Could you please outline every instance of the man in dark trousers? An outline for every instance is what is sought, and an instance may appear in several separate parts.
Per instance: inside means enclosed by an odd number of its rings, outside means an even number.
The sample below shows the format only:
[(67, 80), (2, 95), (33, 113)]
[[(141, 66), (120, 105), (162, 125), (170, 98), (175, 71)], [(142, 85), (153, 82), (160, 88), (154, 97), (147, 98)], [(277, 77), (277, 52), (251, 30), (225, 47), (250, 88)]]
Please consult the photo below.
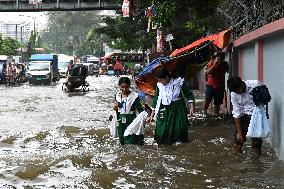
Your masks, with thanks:
[[(233, 109), (232, 112), (235, 122), (236, 127), (234, 134), (234, 149), (236, 153), (241, 153), (243, 144), (246, 140), (246, 136), (250, 122), (251, 116), (255, 107), (255, 104), (253, 100), (253, 96), (250, 94), (253, 89), (258, 86), (262, 85), (262, 82), (255, 80), (249, 80), (243, 81), (240, 77), (236, 76), (228, 79), (227, 86), (231, 93), (231, 101)], [(261, 138), (251, 138), (252, 142), (251, 146), (253, 154), (260, 157), (261, 153), (262, 142), (263, 142)]]
[(206, 77), (205, 96), (205, 101), (203, 107), (203, 111), (204, 115), (207, 115), (207, 110), (213, 98), (214, 100), (214, 114), (219, 114), (220, 106), (223, 102), (224, 95), (225, 89), (225, 75), (229, 68), (228, 64), (229, 63), (224, 60), (225, 59), (225, 55), (223, 52), (219, 52), (214, 54), (211, 60), (207, 66), (207, 69), (205, 73)]

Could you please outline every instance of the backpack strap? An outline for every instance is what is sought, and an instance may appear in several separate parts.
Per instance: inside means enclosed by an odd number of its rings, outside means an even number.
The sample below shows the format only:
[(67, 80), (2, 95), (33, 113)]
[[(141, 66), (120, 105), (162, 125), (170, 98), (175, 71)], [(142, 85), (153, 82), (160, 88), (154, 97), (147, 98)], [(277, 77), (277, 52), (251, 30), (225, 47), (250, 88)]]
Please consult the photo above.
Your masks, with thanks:
[(267, 119), (269, 119), (268, 106), (268, 102), (266, 105), (266, 113)]

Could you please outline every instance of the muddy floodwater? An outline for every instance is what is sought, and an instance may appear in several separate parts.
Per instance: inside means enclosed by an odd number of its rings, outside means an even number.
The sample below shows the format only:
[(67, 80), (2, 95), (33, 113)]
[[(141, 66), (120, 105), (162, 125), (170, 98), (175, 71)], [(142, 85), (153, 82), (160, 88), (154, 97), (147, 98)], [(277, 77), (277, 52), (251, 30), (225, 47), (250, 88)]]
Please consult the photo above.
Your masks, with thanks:
[[(164, 188), (198, 189), (207, 188), (257, 188), (267, 188), (284, 189), (284, 163), (278, 159), (275, 153), (265, 142), (262, 157), (258, 159), (251, 157), (250, 141), (247, 142), (242, 155), (235, 155), (232, 151), (231, 132), (232, 124), (231, 119), (214, 117), (204, 118), (197, 114), (191, 120), (189, 131), (190, 143), (168, 146), (158, 146), (153, 139), (153, 133), (154, 125), (147, 125), (145, 133), (145, 146), (119, 145), (118, 140), (110, 137), (108, 128), (109, 124), (108, 118), (113, 104), (114, 95), (117, 90), (118, 79), (114, 77), (87, 77), (90, 84), (90, 91), (84, 93), (80, 91), (69, 93), (61, 90), (63, 80), (49, 86), (31, 86), (27, 84), (11, 87), (0, 84), (0, 188), (75, 188), (79, 189), (90, 188)], [(201, 98), (196, 101), (201, 105)]]

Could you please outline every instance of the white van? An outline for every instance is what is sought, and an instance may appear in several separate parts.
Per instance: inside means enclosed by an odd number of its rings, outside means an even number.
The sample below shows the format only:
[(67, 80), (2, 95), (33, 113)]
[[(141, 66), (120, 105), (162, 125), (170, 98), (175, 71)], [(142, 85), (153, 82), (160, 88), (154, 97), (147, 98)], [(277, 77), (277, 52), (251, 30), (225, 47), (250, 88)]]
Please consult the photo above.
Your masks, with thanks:
[(52, 66), (51, 68), (52, 61), (32, 61), (27, 65), (28, 81), (31, 83), (41, 83), (50, 84), (52, 81)]

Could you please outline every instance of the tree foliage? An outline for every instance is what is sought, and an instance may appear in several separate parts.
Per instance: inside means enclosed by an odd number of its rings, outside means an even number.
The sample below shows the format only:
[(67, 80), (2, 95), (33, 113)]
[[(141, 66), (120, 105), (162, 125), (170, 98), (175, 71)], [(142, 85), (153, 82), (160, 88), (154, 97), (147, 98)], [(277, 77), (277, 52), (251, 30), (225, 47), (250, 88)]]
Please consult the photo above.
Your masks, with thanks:
[[(97, 29), (92, 31), (107, 34), (114, 43), (113, 47), (124, 49), (140, 49), (151, 48), (155, 42), (155, 29), (150, 33), (146, 33), (147, 22), (144, 12), (148, 6), (155, 5), (157, 12), (157, 16), (152, 21), (157, 25), (162, 26), (165, 34), (172, 33), (174, 37), (173, 44), (173, 48), (178, 48), (187, 44), (203, 35), (210, 33), (215, 33), (221, 30), (234, 26), (234, 38), (256, 29), (266, 24), (284, 17), (284, 4), (283, 0), (205, 0), (185, 0), (181, 1), (171, 0), (131, 0), (134, 1), (138, 1), (138, 10), (129, 18), (123, 18), (119, 16), (111, 21), (107, 20), (108, 27)], [(120, 10), (117, 14), (121, 15)], [(120, 30), (121, 26), (124, 30)]]
[(121, 16), (121, 10), (117, 11), (119, 16), (115, 18), (106, 18), (105, 22), (108, 26), (93, 29), (93, 33), (102, 33), (108, 35), (112, 43), (112, 47), (124, 50), (141, 49), (146, 49), (151, 48), (155, 44), (156, 36), (155, 30), (147, 34), (147, 29), (148, 21), (145, 15), (146, 8), (152, 5), (156, 6), (157, 16), (153, 18), (153, 23), (163, 28), (165, 34), (169, 34), (172, 33), (175, 39), (173, 41), (174, 48), (177, 48), (187, 44), (193, 40), (202, 36), (207, 30), (214, 32), (224, 28), (224, 24), (221, 20), (216, 20), (216, 11), (219, 5), (223, 1), (219, 0), (182, 0), (184, 1), (168, 0), (161, 1), (155, 0), (151, 1), (147, 0), (138, 0), (138, 7), (131, 17), (127, 17), (125, 18)]
[(99, 17), (96, 12), (85, 12), (48, 12), (48, 22), (46, 31), (41, 34), (41, 38), (42, 42), (56, 53), (73, 54), (79, 56), (85, 54), (93, 54), (94, 51), (98, 52), (99, 44), (95, 43), (91, 44), (87, 42), (86, 37), (88, 33), (93, 27), (97, 27), (100, 22)]
[(5, 38), (4, 40), (0, 34), (0, 54), (7, 55), (17, 55), (17, 50), (20, 46), (20, 44), (17, 40), (10, 38)]
[[(232, 26), (244, 19), (246, 20), (235, 28), (235, 37), (264, 25), (264, 24), (280, 18), (284, 16), (283, 5), (283, 1), (279, 0), (236, 0), (232, 1), (228, 0), (185, 0), (181, 1), (171, 0), (132, 0), (132, 2), (137, 2), (138, 5), (130, 17), (122, 17), (121, 10), (117, 10), (117, 17), (106, 17), (101, 21), (96, 12), (49, 12), (48, 28), (41, 36), (41, 44), (58, 53), (73, 54), (77, 55), (92, 54), (102, 55), (102, 44), (105, 43), (116, 49), (126, 50), (144, 50), (154, 48), (156, 41), (156, 29), (147, 33), (148, 20), (145, 14), (145, 10), (152, 5), (156, 6), (157, 16), (153, 18), (153, 24), (161, 26), (165, 34), (173, 34), (174, 38), (172, 42), (173, 48), (179, 48), (209, 33), (214, 33)], [(110, 1), (122, 3), (122, 0), (108, 0)], [(104, 22), (106, 26), (99, 25)], [(169, 49), (169, 44), (166, 48)]]

